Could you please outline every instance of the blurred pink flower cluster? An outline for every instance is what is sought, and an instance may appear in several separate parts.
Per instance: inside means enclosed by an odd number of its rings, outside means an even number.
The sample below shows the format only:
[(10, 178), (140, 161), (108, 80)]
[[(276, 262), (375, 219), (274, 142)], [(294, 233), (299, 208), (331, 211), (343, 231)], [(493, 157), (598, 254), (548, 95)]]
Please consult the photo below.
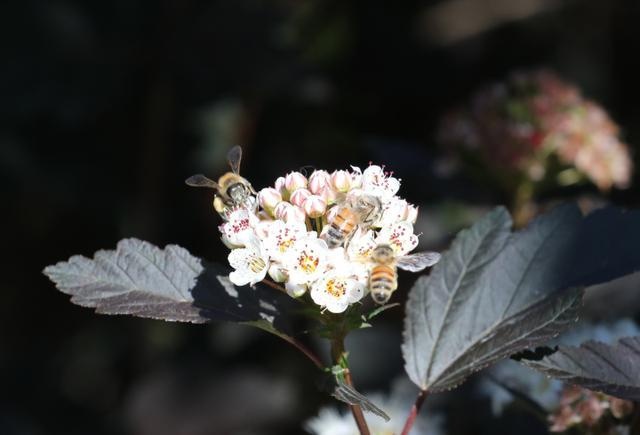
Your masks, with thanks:
[(555, 155), (558, 161), (563, 165), (573, 166), (582, 175), (587, 177), (602, 190), (607, 190), (614, 186), (621, 188), (627, 187), (631, 179), (632, 163), (628, 146), (619, 140), (619, 128), (599, 105), (583, 97), (577, 88), (563, 81), (552, 72), (545, 70), (513, 74), (507, 81), (488, 86), (475, 95), (467, 107), (450, 114), (443, 121), (439, 134), (441, 142), (458, 150), (475, 155), (490, 167), (522, 172), (533, 181), (540, 181), (548, 174), (550, 163), (548, 158)]
[(550, 432), (564, 432), (575, 426), (580, 426), (586, 429), (597, 427), (601, 430), (597, 433), (611, 433), (606, 431), (606, 427), (613, 429), (617, 420), (623, 419), (631, 414), (634, 406), (632, 402), (610, 396), (576, 386), (569, 385), (564, 388), (560, 401), (560, 405), (556, 412), (550, 415), (549, 420), (551, 424)]

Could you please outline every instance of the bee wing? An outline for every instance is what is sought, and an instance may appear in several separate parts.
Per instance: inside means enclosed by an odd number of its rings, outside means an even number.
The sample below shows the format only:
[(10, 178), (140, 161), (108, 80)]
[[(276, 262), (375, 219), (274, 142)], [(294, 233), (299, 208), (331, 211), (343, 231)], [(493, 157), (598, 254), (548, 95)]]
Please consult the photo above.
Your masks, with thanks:
[(211, 188), (215, 189), (220, 190), (220, 185), (214, 181), (208, 178), (201, 174), (197, 174), (188, 178), (185, 182), (188, 185), (194, 187), (202, 187)]
[(240, 166), (242, 157), (242, 149), (240, 146), (236, 145), (228, 151), (227, 157), (229, 165), (233, 173), (239, 174), (240, 170)]
[(441, 256), (438, 252), (420, 252), (418, 253), (412, 254), (404, 256), (398, 258), (396, 264), (398, 268), (409, 271), (414, 272), (418, 272), (426, 268), (435, 264), (440, 260)]

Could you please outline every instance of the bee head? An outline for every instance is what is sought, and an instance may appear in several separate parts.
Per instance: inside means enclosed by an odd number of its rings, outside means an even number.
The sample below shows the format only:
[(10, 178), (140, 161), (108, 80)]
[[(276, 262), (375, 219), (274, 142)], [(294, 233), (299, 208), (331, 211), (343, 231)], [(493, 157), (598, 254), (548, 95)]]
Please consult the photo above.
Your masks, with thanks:
[(232, 201), (236, 203), (240, 203), (244, 201), (249, 195), (249, 190), (245, 184), (239, 182), (233, 184), (228, 188), (227, 192)]

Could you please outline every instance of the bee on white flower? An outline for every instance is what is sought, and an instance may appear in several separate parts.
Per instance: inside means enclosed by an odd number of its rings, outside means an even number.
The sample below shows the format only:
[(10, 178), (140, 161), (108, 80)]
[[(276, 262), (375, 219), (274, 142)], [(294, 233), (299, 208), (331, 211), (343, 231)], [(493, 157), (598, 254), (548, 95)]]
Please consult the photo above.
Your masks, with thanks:
[[(229, 277), (235, 285), (252, 285), (268, 276), (274, 281), (281, 283), (288, 294), (297, 298), (309, 291), (312, 300), (323, 309), (335, 313), (341, 313), (375, 287), (377, 297), (373, 299), (379, 303), (382, 299), (386, 301), (396, 286), (395, 266), (415, 271), (423, 269), (427, 257), (431, 262), (436, 255), (427, 256), (423, 254), (407, 255), (419, 242), (412, 229), (417, 215), (417, 208), (396, 195), (401, 181), (385, 172), (381, 166), (371, 165), (363, 171), (353, 165), (350, 170), (337, 170), (332, 173), (317, 169), (308, 178), (300, 172), (291, 172), (284, 177), (279, 177), (272, 187), (261, 189), (257, 197), (260, 209), (243, 207), (227, 208), (225, 215), (227, 221), (219, 226), (223, 242), (232, 249), (228, 259), (234, 270)], [(393, 282), (383, 299), (380, 295), (380, 269), (393, 270)]]

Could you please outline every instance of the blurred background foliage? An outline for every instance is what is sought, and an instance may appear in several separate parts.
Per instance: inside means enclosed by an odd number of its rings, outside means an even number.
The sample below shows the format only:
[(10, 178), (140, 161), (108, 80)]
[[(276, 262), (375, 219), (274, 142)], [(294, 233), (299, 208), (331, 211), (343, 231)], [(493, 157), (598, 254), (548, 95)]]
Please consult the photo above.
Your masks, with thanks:
[[(258, 188), (271, 185), (277, 176), (309, 165), (330, 170), (374, 162), (385, 165), (403, 180), (401, 196), (421, 206), (422, 248), (443, 249), (455, 232), (494, 205), (510, 201), (501, 191), (447, 168), (435, 139), (441, 117), (486, 82), (504, 78), (515, 69), (549, 67), (604, 106), (620, 126), (625, 143), (640, 144), (640, 32), (640, 3), (633, 0), (450, 0), (389, 2), (377, 1), (207, 0), (153, 1), (10, 0), (0, 3), (1, 65), (0, 70), (0, 154), (5, 240), (0, 311), (0, 434), (300, 434), (301, 423), (331, 398), (316, 392), (314, 367), (282, 341), (246, 327), (228, 325), (192, 326), (121, 317), (103, 317), (73, 305), (40, 273), (43, 267), (77, 254), (90, 255), (99, 248), (112, 248), (120, 238), (134, 236), (161, 246), (174, 242), (209, 260), (225, 261), (226, 249), (220, 244), (210, 193), (186, 188), (183, 179), (199, 171), (214, 177), (227, 169), (224, 157), (229, 146), (240, 143), (246, 152), (241, 172)], [(399, 348), (402, 309), (388, 311), (372, 330), (356, 332), (351, 342), (356, 384), (363, 390), (384, 390), (403, 371)], [(493, 419), (488, 401), (459, 394), (447, 404), (446, 414), (466, 416), (450, 424), (448, 433), (509, 433), (523, 419), (519, 414)], [(627, 207), (639, 206), (640, 197), (636, 175), (630, 189), (610, 191), (606, 200)], [(595, 186), (587, 184), (551, 192), (553, 199), (599, 194)], [(545, 425), (533, 424), (518, 432), (541, 433)], [(401, 275), (402, 288), (409, 289), (412, 277)]]

